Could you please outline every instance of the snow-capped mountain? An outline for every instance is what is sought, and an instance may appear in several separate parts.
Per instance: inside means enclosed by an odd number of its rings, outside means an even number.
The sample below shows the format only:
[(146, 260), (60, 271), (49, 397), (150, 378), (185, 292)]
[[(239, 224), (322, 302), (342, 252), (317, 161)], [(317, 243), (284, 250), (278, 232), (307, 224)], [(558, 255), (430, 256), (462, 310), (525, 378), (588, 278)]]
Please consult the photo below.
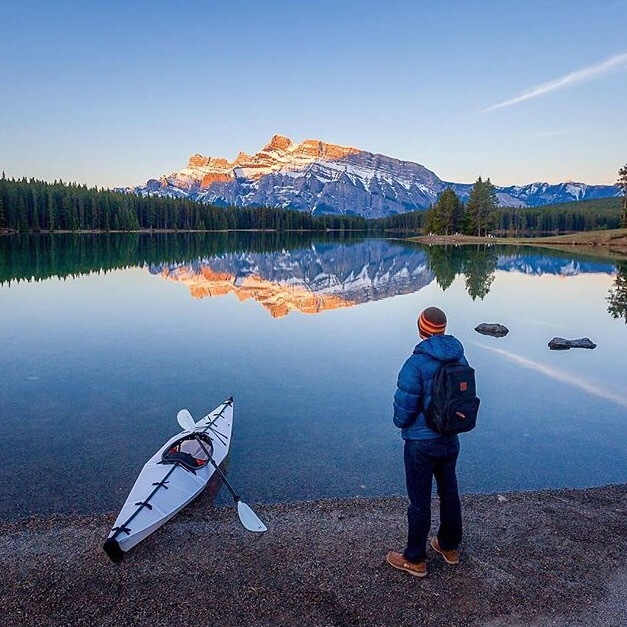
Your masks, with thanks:
[[(374, 218), (427, 208), (447, 186), (451, 186), (463, 199), (467, 198), (472, 185), (446, 182), (422, 165), (348, 147), (311, 140), (295, 143), (287, 137), (275, 135), (263, 149), (253, 156), (240, 152), (235, 161), (196, 154), (191, 156), (186, 167), (161, 178), (149, 180), (145, 185), (124, 190), (142, 195), (157, 195), (171, 197), (184, 197), (221, 206), (269, 206), (295, 209), (316, 214), (353, 214)], [(570, 182), (561, 184), (535, 183), (524, 186), (496, 187), (499, 203), (505, 206), (530, 206), (614, 196), (618, 195), (617, 187)]]

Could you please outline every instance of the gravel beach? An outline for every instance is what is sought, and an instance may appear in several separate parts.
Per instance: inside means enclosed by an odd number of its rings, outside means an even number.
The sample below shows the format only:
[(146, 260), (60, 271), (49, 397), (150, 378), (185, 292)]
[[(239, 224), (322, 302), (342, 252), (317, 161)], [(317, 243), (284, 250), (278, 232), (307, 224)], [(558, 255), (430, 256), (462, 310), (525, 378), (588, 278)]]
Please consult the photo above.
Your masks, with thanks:
[[(406, 501), (400, 498), (338, 500), (253, 506), (270, 530), (260, 537), (243, 530), (232, 507), (213, 508), (209, 497), (202, 497), (129, 553), (120, 565), (111, 564), (101, 547), (115, 516), (57, 517), (0, 523), (0, 598), (3, 626), (224, 625), (291, 625), (314, 626), (366, 625), (454, 626), (459, 625), (597, 625), (606, 627), (627, 625), (627, 572), (622, 555), (627, 546), (627, 484), (597, 488), (463, 496), (465, 535), (459, 566), (449, 566), (429, 549), (429, 575), (422, 580), (393, 569), (385, 562), (385, 552), (404, 548)], [(437, 502), (434, 498), (434, 530), (437, 526)]]

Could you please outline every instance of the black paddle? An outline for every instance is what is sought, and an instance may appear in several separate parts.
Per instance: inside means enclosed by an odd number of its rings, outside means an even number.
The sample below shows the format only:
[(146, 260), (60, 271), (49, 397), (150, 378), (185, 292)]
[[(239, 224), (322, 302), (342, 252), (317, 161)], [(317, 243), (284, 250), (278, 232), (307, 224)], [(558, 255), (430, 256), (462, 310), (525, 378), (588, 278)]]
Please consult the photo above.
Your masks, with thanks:
[(237, 505), (238, 515), (242, 524), (247, 530), (260, 533), (267, 531), (267, 527), (247, 504), (242, 501), (240, 497), (235, 491), (220, 468), (218, 466), (201, 439), (196, 433), (196, 423), (188, 410), (183, 409), (178, 412), (177, 419), (180, 426), (185, 430), (193, 434), (195, 439), (199, 444), (213, 467), (229, 490)]

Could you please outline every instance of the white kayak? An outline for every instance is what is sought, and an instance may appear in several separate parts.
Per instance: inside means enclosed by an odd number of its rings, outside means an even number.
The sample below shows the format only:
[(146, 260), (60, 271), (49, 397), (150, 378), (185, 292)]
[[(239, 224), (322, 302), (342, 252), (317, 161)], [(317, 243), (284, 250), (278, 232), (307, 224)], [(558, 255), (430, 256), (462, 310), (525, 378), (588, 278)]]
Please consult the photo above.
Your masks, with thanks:
[[(115, 562), (119, 562), (124, 554), (165, 523), (200, 494), (216, 470), (214, 466), (219, 466), (227, 456), (231, 438), (233, 415), (233, 398), (229, 399), (196, 423), (186, 410), (179, 411), (179, 423), (187, 429), (171, 438), (147, 461), (130, 492), (103, 547), (108, 556)], [(188, 424), (180, 420), (181, 414), (185, 414)]]

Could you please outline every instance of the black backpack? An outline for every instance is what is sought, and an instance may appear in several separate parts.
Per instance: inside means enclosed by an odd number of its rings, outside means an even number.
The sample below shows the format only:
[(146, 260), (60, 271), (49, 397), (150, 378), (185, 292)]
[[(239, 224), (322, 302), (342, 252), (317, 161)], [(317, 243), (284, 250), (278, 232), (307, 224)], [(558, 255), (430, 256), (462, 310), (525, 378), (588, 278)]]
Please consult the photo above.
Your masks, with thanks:
[(441, 365), (436, 373), (433, 385), (431, 401), (425, 412), (426, 422), (431, 429), (441, 435), (451, 435), (463, 432), (469, 431), (475, 427), (480, 400), (476, 395), (475, 372), (472, 367), (459, 363), (447, 363)]

